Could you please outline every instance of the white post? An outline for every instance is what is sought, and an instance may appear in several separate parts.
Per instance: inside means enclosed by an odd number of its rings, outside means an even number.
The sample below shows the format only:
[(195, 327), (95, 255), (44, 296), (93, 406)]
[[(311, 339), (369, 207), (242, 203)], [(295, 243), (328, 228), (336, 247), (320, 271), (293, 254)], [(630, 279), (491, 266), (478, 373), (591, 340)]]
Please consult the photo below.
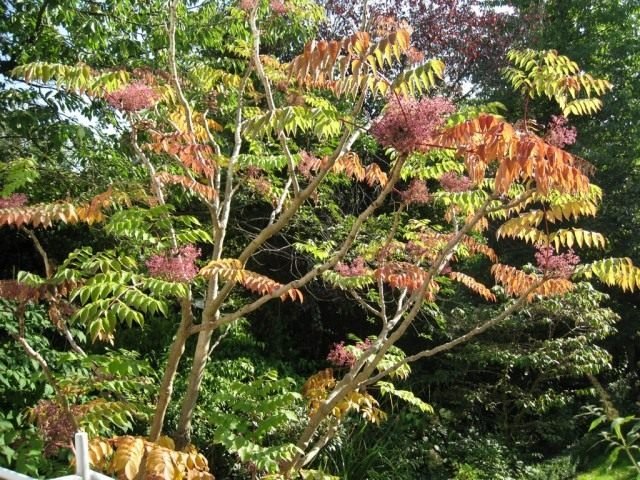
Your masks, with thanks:
[(88, 437), (86, 432), (77, 432), (75, 436), (76, 464), (76, 475), (80, 476), (84, 480), (90, 480), (91, 472), (89, 464), (88, 445)]

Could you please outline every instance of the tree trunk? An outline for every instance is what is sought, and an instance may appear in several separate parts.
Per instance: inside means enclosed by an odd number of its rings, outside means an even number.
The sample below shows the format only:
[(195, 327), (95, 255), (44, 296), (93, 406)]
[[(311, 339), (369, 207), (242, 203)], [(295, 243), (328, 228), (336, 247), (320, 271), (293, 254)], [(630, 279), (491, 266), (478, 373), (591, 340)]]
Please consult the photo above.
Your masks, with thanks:
[(177, 449), (181, 449), (185, 446), (190, 443), (191, 431), (191, 422), (194, 410), (198, 399), (199, 391), (203, 378), (208, 359), (211, 339), (213, 333), (212, 329), (200, 332), (194, 356), (188, 384), (182, 404), (177, 430), (174, 435), (174, 439)]
[(181, 321), (175, 338), (171, 346), (167, 363), (163, 376), (150, 432), (149, 437), (150, 441), (155, 442), (161, 434), (167, 409), (172, 397), (173, 386), (180, 360), (184, 352), (187, 339), (190, 335), (189, 330), (192, 324), (191, 295), (181, 300)]

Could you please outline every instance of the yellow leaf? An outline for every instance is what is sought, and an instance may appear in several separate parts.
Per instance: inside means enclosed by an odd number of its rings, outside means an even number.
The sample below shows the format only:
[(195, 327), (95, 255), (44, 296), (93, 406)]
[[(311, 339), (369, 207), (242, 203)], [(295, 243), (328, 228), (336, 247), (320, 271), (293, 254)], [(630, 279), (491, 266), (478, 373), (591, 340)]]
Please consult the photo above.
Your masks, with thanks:
[(156, 442), (158, 445), (172, 450), (175, 450), (175, 444), (173, 440), (169, 437), (165, 435), (162, 435)]

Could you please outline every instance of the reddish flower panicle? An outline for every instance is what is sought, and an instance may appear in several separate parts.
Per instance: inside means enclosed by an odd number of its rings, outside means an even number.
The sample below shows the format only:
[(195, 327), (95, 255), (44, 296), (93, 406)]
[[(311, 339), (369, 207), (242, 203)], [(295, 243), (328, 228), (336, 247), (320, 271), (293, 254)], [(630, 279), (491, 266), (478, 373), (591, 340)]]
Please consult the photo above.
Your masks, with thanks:
[(473, 185), (473, 183), (468, 177), (463, 175), (459, 175), (454, 172), (447, 172), (440, 177), (439, 181), (444, 190), (448, 192), (462, 192), (470, 190)]
[(21, 193), (15, 193), (10, 196), (6, 198), (0, 198), (0, 209), (5, 208), (11, 208), (20, 207), (24, 206), (27, 202), (28, 198), (25, 194)]
[(546, 276), (556, 278), (569, 278), (574, 273), (576, 265), (581, 261), (571, 248), (566, 253), (560, 254), (555, 254), (555, 249), (551, 246), (537, 246), (537, 251), (535, 255), (536, 262), (538, 267)]
[(577, 131), (575, 127), (569, 127), (567, 118), (563, 116), (559, 116), (553, 115), (551, 120), (548, 125), (548, 129), (544, 139), (550, 144), (559, 148), (563, 148), (568, 145), (573, 145), (576, 141), (577, 135)]
[(200, 249), (192, 245), (188, 245), (172, 250), (164, 255), (160, 254), (153, 255), (146, 261), (146, 265), (151, 276), (174, 282), (189, 282), (197, 275), (198, 269), (195, 262), (200, 253)]
[(354, 259), (350, 265), (346, 263), (338, 262), (334, 269), (338, 273), (343, 276), (347, 277), (351, 277), (363, 275), (366, 269), (366, 265), (364, 259), (359, 256)]
[(105, 100), (114, 108), (127, 112), (135, 112), (147, 109), (155, 105), (159, 97), (158, 93), (152, 88), (141, 82), (135, 82), (105, 96)]
[(271, 0), (270, 3), (270, 8), (275, 14), (280, 15), (284, 15), (288, 13), (289, 11), (289, 7), (281, 0)]
[(449, 101), (441, 97), (417, 99), (410, 98), (394, 97), (381, 117), (375, 122), (370, 131), (379, 143), (386, 147), (392, 147), (401, 153), (410, 153), (416, 151), (428, 151), (430, 141), (433, 136), (442, 125), (445, 118), (454, 111), (454, 105)]
[(257, 0), (240, 0), (239, 3), (239, 8), (246, 11), (250, 11), (254, 9), (255, 8), (257, 4)]
[(407, 190), (399, 192), (400, 197), (403, 203), (410, 204), (425, 204), (429, 202), (430, 198), (429, 192), (425, 182), (415, 179), (411, 181), (411, 182)]
[(334, 343), (328, 354), (327, 359), (331, 364), (337, 367), (350, 367), (356, 362), (356, 357), (354, 353), (346, 349), (343, 341), (339, 343)]
[[(344, 341), (338, 343), (334, 343), (328, 354), (327, 359), (334, 367), (344, 367), (351, 368), (357, 359), (357, 356), (353, 349), (345, 346)], [(362, 352), (368, 349), (371, 345), (370, 339), (366, 339), (362, 342), (358, 342), (354, 347)]]

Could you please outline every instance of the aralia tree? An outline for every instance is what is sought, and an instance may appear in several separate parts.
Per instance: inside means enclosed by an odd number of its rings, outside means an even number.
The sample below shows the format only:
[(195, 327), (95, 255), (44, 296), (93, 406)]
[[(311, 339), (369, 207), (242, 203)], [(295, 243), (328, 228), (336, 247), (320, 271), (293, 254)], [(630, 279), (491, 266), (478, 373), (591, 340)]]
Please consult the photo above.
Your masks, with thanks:
[[(547, 142), (529, 118), (512, 124), (496, 114), (477, 109), (458, 110), (447, 99), (427, 95), (445, 72), (440, 60), (425, 60), (397, 73), (411, 50), (410, 33), (402, 28), (374, 41), (367, 32), (357, 32), (340, 40), (311, 42), (289, 63), (261, 52), (266, 26), (284, 29), (284, 22), (301, 22), (311, 4), (303, 0), (284, 2), (243, 1), (223, 12), (231, 39), (220, 58), (194, 65), (181, 62), (176, 46), (178, 28), (192, 15), (179, 0), (170, 0), (165, 72), (148, 69), (99, 71), (87, 67), (37, 63), (15, 68), (12, 74), (31, 81), (52, 82), (59, 88), (81, 92), (121, 112), (132, 161), (144, 167), (145, 181), (126, 192), (115, 183), (109, 191), (83, 203), (73, 200), (24, 206), (24, 197), (12, 196), (1, 206), (0, 225), (26, 229), (47, 228), (55, 222), (101, 224), (114, 243), (107, 251), (78, 250), (44, 279), (24, 272), (15, 288), (23, 295), (50, 289), (49, 302), (65, 293), (76, 308), (70, 317), (56, 320), (63, 328), (67, 321), (84, 326), (93, 341), (110, 341), (120, 325), (143, 324), (145, 315), (170, 313), (172, 304), (181, 312), (158, 390), (148, 440), (121, 437), (108, 443), (97, 438), (93, 445), (94, 461), (128, 477), (191, 468), (193, 475), (207, 476), (201, 458), (180, 456), (161, 432), (188, 337), (198, 336), (174, 440), (179, 450), (187, 444), (205, 368), (212, 352), (214, 334), (223, 337), (225, 328), (271, 301), (304, 302), (304, 287), (318, 279), (347, 292), (375, 321), (370, 337), (335, 354), (341, 370), (324, 369), (308, 379), (302, 390), (309, 412), (298, 437), (263, 468), (290, 478), (307, 468), (332, 438), (346, 416), (356, 411), (373, 423), (384, 419), (377, 395), (396, 395), (428, 413), (431, 407), (408, 391), (397, 390), (388, 379), (408, 377), (412, 362), (441, 353), (473, 339), (537, 298), (564, 294), (573, 288), (572, 277), (595, 277), (630, 290), (640, 287), (640, 271), (625, 259), (607, 259), (580, 266), (577, 256), (564, 249), (605, 246), (603, 235), (567, 225), (583, 216), (595, 215), (602, 192), (588, 180), (589, 163)], [(465, 258), (484, 256), (498, 285), (511, 298), (499, 314), (444, 344), (406, 355), (396, 345), (418, 316), (427, 316), (438, 300), (439, 285), (446, 278), (466, 286), (488, 302), (497, 301), (494, 291), (463, 271)], [(532, 99), (544, 95), (556, 101), (565, 116), (595, 112), (610, 84), (581, 72), (575, 63), (555, 52), (513, 51), (507, 77), (518, 91)], [(327, 243), (319, 231), (297, 239), (296, 249), (309, 257), (316, 265), (292, 280), (277, 281), (251, 268), (252, 258), (275, 236), (281, 234), (302, 211), (327, 209), (334, 186), (325, 188), (336, 177), (363, 185), (372, 200), (357, 211), (325, 216), (325, 230), (339, 232)], [(537, 266), (529, 271), (502, 263), (483, 237), (489, 224), (499, 224), (498, 236), (519, 239), (538, 247)], [(254, 195), (270, 214), (255, 222), (255, 235), (242, 246), (228, 245), (229, 225), (242, 194)], [(381, 163), (357, 152), (354, 146), (363, 134), (373, 138), (385, 153)], [(367, 100), (386, 103), (379, 117), (370, 119), (363, 108)], [(202, 206), (206, 214), (200, 219), (179, 212), (187, 204)], [(239, 306), (233, 296), (240, 285), (249, 292)], [(230, 439), (228, 448), (240, 451), (241, 432)], [(390, 226), (384, 232), (375, 226), (384, 221)], [(251, 446), (240, 453), (251, 459)], [(109, 464), (111, 454), (121, 459)]]

